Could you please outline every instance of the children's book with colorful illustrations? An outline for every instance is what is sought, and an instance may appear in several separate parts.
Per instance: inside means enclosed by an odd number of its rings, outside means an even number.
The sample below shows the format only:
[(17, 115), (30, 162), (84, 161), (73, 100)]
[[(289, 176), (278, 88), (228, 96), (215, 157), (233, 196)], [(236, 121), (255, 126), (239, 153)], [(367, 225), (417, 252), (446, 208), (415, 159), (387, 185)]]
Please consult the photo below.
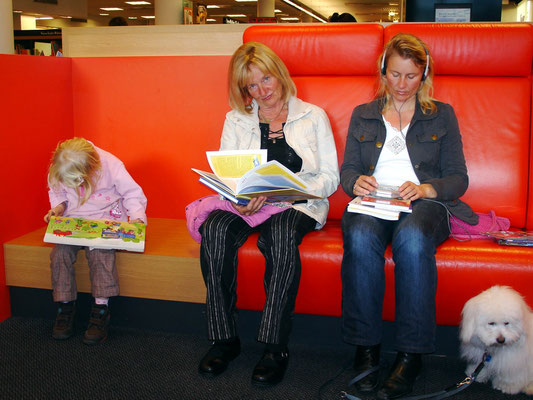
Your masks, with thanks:
[(57, 216), (51, 216), (43, 241), (49, 243), (73, 245), (86, 246), (93, 248), (126, 250), (137, 252), (143, 252), (145, 244), (146, 225), (141, 223), (131, 223), (122, 221), (104, 220), (92, 220), (80, 218)]

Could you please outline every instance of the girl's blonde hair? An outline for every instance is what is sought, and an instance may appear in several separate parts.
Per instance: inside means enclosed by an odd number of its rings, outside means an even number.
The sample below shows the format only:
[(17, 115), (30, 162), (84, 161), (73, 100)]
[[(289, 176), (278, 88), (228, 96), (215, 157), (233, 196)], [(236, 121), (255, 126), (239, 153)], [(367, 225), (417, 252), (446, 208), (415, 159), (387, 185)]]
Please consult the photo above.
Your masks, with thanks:
[(296, 95), (296, 87), (285, 65), (282, 61), (270, 48), (263, 44), (258, 42), (247, 42), (239, 47), (232, 56), (229, 67), (228, 79), (229, 97), (229, 102), (232, 109), (237, 110), (243, 113), (251, 113), (251, 97), (247, 88), (251, 74), (249, 68), (251, 64), (255, 65), (266, 75), (270, 75), (276, 78), (281, 84), (281, 93), (282, 99), (286, 104), (290, 97)]
[[(433, 87), (432, 85), (434, 72), (433, 67), (433, 60), (429, 52), (427, 45), (419, 38), (411, 34), (399, 33), (390, 39), (378, 61), (378, 68), (380, 77), (379, 82), (379, 86), (376, 97), (384, 99), (384, 111), (387, 110), (391, 103), (391, 98), (382, 69), (382, 64), (386, 72), (388, 59), (394, 54), (396, 54), (403, 58), (412, 60), (415, 65), (421, 69), (421, 71), (425, 71), (427, 65), (427, 73), (425, 79), (421, 81), (417, 94), (417, 99), (420, 104), (424, 114), (433, 114), (437, 109), (432, 97)], [(386, 62), (383, 64), (383, 57)]]
[[(57, 187), (61, 184), (75, 189), (80, 201), (80, 205), (85, 203), (93, 192), (95, 184), (98, 178), (98, 174), (101, 168), (100, 158), (95, 148), (90, 142), (85, 139), (76, 137), (59, 143), (53, 154), (49, 169), (48, 179), (50, 187)], [(84, 190), (82, 195), (80, 190), (81, 186)]]

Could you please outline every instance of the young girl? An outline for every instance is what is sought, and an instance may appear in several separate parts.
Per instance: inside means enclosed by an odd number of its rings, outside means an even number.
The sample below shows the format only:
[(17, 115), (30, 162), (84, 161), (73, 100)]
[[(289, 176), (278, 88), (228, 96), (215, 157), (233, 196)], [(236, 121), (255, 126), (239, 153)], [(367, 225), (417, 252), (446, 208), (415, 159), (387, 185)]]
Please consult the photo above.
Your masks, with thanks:
[[(93, 219), (100, 219), (136, 222), (147, 223), (145, 211), (147, 200), (141, 188), (128, 173), (124, 165), (119, 159), (82, 138), (75, 138), (59, 143), (52, 157), (48, 175), (49, 193), (51, 208), (43, 219), (48, 223), (51, 216), (66, 216)], [(96, 249), (84, 247), (90, 270), (90, 278), (94, 300), (90, 315), (89, 324), (82, 341), (87, 344), (96, 344), (106, 339), (110, 316), (108, 308), (108, 298), (119, 294), (118, 277), (115, 262), (115, 250)], [(53, 337), (60, 340), (69, 338), (74, 332), (73, 328), (77, 290), (73, 265), (81, 246), (67, 245), (56, 245), (51, 252), (51, 264), (53, 297), (59, 306), (53, 330)]]

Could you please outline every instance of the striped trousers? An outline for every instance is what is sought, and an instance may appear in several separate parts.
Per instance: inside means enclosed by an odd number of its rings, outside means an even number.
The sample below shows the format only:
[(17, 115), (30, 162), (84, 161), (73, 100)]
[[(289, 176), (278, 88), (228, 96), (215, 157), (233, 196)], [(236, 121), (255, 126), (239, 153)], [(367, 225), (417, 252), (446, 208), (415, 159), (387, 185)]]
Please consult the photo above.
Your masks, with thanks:
[(235, 317), (236, 311), (236, 289), (238, 250), (252, 232), (259, 231), (258, 247), (265, 258), (265, 267), (264, 284), (266, 299), (258, 334), (258, 341), (269, 344), (287, 345), (292, 322), (292, 318), (301, 272), (301, 265), (298, 247), (304, 235), (315, 229), (316, 221), (305, 214), (292, 208), (274, 215), (262, 224), (253, 228), (237, 215), (228, 211), (217, 210), (211, 213), (200, 229), (202, 236), (200, 261), (207, 292), (206, 300), (208, 335), (210, 341), (221, 341), (236, 338), (237, 334)]

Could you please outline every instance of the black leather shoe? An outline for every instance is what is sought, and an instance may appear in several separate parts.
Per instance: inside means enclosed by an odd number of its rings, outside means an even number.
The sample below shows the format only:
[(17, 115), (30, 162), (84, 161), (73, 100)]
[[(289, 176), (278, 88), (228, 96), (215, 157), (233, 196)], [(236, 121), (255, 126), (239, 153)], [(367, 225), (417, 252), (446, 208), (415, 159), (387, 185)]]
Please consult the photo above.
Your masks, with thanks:
[(375, 369), (375, 371), (370, 373), (366, 376), (358, 381), (354, 382), (354, 387), (358, 392), (366, 393), (374, 391), (378, 384), (380, 356), (380, 344), (372, 346), (357, 346), (354, 363), (355, 377), (369, 370)]
[(252, 383), (256, 385), (265, 386), (272, 386), (282, 381), (289, 361), (289, 354), (288, 350), (281, 352), (271, 352), (266, 349), (261, 359), (256, 365), (253, 371), (252, 378)]
[(406, 395), (412, 392), (414, 383), (420, 372), (422, 367), (421, 354), (399, 352), (393, 365), (390, 376), (385, 381), (382, 387), (377, 394), (377, 399), (384, 400), (395, 399)]
[(226, 370), (230, 362), (236, 358), (240, 353), (241, 349), (240, 341), (237, 337), (234, 341), (228, 342), (217, 342), (212, 346), (204, 357), (200, 361), (198, 369), (199, 373), (205, 376), (215, 377)]

